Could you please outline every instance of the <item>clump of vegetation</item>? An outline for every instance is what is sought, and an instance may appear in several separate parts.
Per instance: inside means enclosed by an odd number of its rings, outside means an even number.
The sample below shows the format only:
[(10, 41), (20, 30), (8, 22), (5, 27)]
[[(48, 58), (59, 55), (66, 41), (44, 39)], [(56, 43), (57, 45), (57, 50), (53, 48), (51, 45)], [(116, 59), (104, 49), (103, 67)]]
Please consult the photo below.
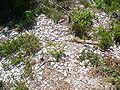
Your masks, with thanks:
[(114, 38), (117, 44), (117, 41), (120, 45), (120, 25), (116, 25), (116, 27), (115, 25), (113, 29), (114, 33)]
[(60, 58), (64, 55), (64, 50), (60, 50), (56, 51), (50, 51), (50, 55), (51, 53), (56, 60), (56, 62), (59, 62)]
[[(59, 20), (60, 20), (61, 16), (62, 18), (64, 14), (62, 11), (63, 10), (58, 9), (58, 8), (55, 4), (50, 2), (49, 0), (45, 0), (44, 2), (43, 0), (43, 5), (45, 6), (41, 7), (41, 12), (48, 16), (48, 17), (52, 19), (56, 22)], [(52, 2), (54, 2), (53, 0)]]
[(108, 62), (106, 62), (102, 63), (102, 64), (99, 68), (99, 73), (102, 72), (104, 76), (105, 75), (107, 77), (109, 82), (113, 84), (111, 85), (114, 85), (114, 90), (119, 90), (120, 88), (120, 76), (119, 63), (117, 64), (119, 65), (112, 67), (114, 66), (109, 65)]
[(97, 7), (101, 9), (102, 10), (109, 12), (110, 11), (111, 12), (116, 11), (120, 11), (119, 7), (120, 9), (120, 4), (119, 6), (120, 2), (119, 0), (94, 0), (95, 4), (96, 2)]
[(60, 45), (60, 44), (53, 41), (48, 41), (46, 47), (50, 46), (54, 46), (55, 47)]
[(101, 26), (97, 29), (99, 29), (100, 41), (99, 46), (104, 49), (106, 49), (112, 45), (112, 38), (111, 33), (105, 30), (104, 27)]
[(87, 8), (89, 6), (91, 6), (90, 2), (87, 0), (80, 0), (81, 3)]
[(45, 14), (50, 18), (54, 20), (56, 22), (58, 22), (59, 21), (62, 16), (63, 18), (63, 14), (64, 15), (62, 11), (60, 11), (56, 8), (50, 7), (46, 7), (48, 8), (44, 8), (46, 9), (42, 12)]
[(91, 25), (92, 25), (91, 21), (93, 17), (92, 13), (88, 10), (80, 10), (79, 8), (75, 8), (77, 9), (74, 9), (71, 15), (72, 21), (73, 21), (72, 28), (76, 36), (80, 36), (78, 37), (83, 38), (85, 36), (87, 36), (86, 32), (91, 29)]
[(29, 76), (31, 80), (32, 79), (33, 79), (32, 66), (30, 62), (31, 61), (27, 59), (25, 62), (25, 68), (24, 66), (25, 73), (24, 71), (24, 76), (27, 77)]
[(21, 28), (28, 26), (28, 25), (33, 23), (37, 13), (35, 13), (35, 10), (28, 10), (26, 11), (22, 14), (20, 19), (15, 19), (17, 20), (13, 23), (15, 23), (15, 27), (16, 27), (20, 30), (18, 31), (22, 31)]
[[(88, 65), (92, 65), (90, 66), (95, 67), (95, 74), (100, 74), (104, 76), (105, 77), (107, 77), (108, 81), (114, 85), (114, 90), (120, 90), (120, 69), (119, 71), (120, 65), (119, 67), (120, 63), (119, 60), (110, 58), (109, 57), (106, 59), (99, 58), (101, 57), (96, 53), (92, 52), (94, 51), (86, 50), (86, 49), (82, 51), (80, 56), (79, 57), (80, 62), (87, 60), (90, 60), (86, 62), (85, 63), (86, 68)], [(109, 63), (113, 63), (113, 65), (112, 65)], [(111, 60), (108, 59), (113, 59)]]
[(23, 34), (25, 35), (18, 36), (18, 37), (11, 40), (9, 40), (5, 42), (4, 41), (1, 45), (0, 43), (0, 56), (9, 55), (10, 55), (15, 52), (17, 52), (21, 50), (22, 51), (26, 51), (24, 52), (29, 53), (33, 52), (39, 48), (39, 42), (37, 38), (36, 38), (34, 34), (29, 35), (31, 34)]
[(20, 81), (16, 81), (15, 85), (15, 89), (13, 90), (29, 90), (27, 86), (26, 86), (24, 82)]
[(81, 53), (81, 55), (79, 57), (80, 62), (87, 60), (88, 60), (90, 61), (86, 63), (85, 66), (89, 65), (89, 63), (94, 67), (95, 66), (99, 66), (100, 62), (100, 59), (98, 54), (93, 52), (94, 51), (88, 50), (89, 51), (83, 50)]
[(20, 63), (25, 61), (25, 58), (23, 53), (18, 53), (16, 56), (12, 57), (10, 57), (10, 65), (14, 65), (12, 66), (17, 65)]

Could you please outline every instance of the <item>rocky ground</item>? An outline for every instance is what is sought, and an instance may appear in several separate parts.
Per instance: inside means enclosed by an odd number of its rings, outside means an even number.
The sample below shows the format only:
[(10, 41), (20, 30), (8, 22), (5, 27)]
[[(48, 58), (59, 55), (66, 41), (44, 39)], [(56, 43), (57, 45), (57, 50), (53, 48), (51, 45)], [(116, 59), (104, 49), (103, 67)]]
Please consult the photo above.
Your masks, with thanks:
[[(57, 24), (52, 20), (48, 18), (43, 14), (40, 14), (36, 19), (36, 25), (31, 29), (24, 32), (29, 33), (35, 33), (36, 37), (38, 37), (41, 44), (41, 50), (36, 53), (35, 54), (32, 58), (32, 71), (33, 77), (32, 81), (29, 77), (23, 79), (26, 81), (26, 85), (28, 86), (30, 90), (113, 90), (113, 86), (109, 83), (107, 82), (105, 78), (100, 75), (93, 76), (92, 73), (91, 68), (90, 66), (86, 67), (84, 66), (84, 62), (82, 63), (79, 62), (79, 56), (82, 51), (82, 50), (87, 49), (91, 50), (100, 55), (104, 57), (104, 55), (108, 52), (103, 52), (98, 48), (94, 48), (98, 46), (94, 45), (84, 44), (78, 43), (73, 41), (74, 37), (74, 33), (73, 35), (68, 25), (64, 23), (66, 22)], [(2, 58), (0, 62), (0, 79), (6, 82), (10, 81), (9, 82), (11, 83), (6, 85), (10, 85), (11, 89), (9, 90), (12, 90), (14, 85), (13, 85), (15, 80), (19, 80), (22, 72), (23, 73), (24, 72), (22, 63), (16, 66), (12, 66), (8, 69), (5, 69), (3, 66), (4, 63), (8, 63), (8, 59), (7, 61), (6, 58)], [(107, 25), (109, 22), (109, 17), (103, 12), (99, 12), (95, 11), (97, 18), (98, 16), (98, 21), (94, 20), (93, 21), (93, 27), (95, 28), (102, 24), (105, 28), (109, 29), (110, 27), (111, 26)], [(0, 40), (2, 41), (13, 37), (18, 35), (17, 31), (10, 30), (6, 27), (5, 29), (4, 27), (4, 32), (1, 32), (0, 36)], [(120, 58), (120, 47), (116, 48), (116, 46), (112, 46), (114, 47), (111, 47), (112, 53), (115, 57)], [(51, 54), (51, 51), (55, 51), (59, 52), (61, 50), (63, 51), (63, 55), (59, 58), (59, 62), (56, 62), (56, 58)]]

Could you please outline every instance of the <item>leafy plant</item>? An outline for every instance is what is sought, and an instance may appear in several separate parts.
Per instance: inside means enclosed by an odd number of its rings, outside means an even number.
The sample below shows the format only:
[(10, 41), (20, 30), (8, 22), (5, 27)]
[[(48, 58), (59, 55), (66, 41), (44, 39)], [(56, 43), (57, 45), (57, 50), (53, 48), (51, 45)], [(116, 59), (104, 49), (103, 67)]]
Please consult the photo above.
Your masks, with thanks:
[(113, 29), (114, 33), (114, 37), (115, 41), (119, 43), (120, 45), (120, 25), (116, 25), (116, 27), (115, 25)]
[(35, 50), (39, 48), (39, 42), (37, 38), (36, 38), (34, 34), (29, 35), (31, 34), (25, 34), (23, 35), (22, 35), (18, 37), (11, 40), (9, 40), (5, 42), (4, 41), (1, 45), (0, 43), (0, 56), (6, 55), (10, 55), (15, 52), (22, 50), (26, 52), (26, 53), (30, 53), (35, 51)]
[(80, 0), (81, 3), (84, 4), (84, 5), (87, 9), (88, 6), (91, 6), (89, 1), (87, 0)]
[(13, 90), (29, 90), (25, 84), (24, 82), (20, 81), (16, 81), (15, 85), (15, 89)]
[(25, 58), (24, 59), (24, 54), (23, 53), (19, 53), (15, 56), (10, 58), (10, 65), (17, 65), (21, 62), (24, 62)]
[(101, 25), (98, 29), (99, 29), (100, 41), (99, 46), (104, 49), (106, 49), (110, 46), (112, 45), (112, 37), (110, 33), (105, 30)]
[(54, 57), (56, 60), (57, 63), (64, 54), (64, 50), (59, 50), (57, 51), (50, 51), (50, 52)]
[(96, 4), (98, 8), (102, 8), (105, 3), (104, 0), (94, 0), (94, 1)]
[(71, 15), (72, 20), (73, 22), (72, 27), (74, 32), (76, 36), (80, 36), (78, 37), (83, 38), (85, 36), (87, 36), (86, 32), (90, 29), (92, 24), (91, 25), (91, 21), (93, 17), (90, 11), (88, 10), (83, 10), (83, 11), (78, 8), (74, 9)]
[(24, 70), (26, 71), (24, 73), (25, 77), (29, 77), (28, 76), (32, 79), (33, 79), (32, 66), (30, 62), (30, 60), (26, 60)]
[(52, 19), (56, 22), (60, 20), (60, 18), (64, 15), (62, 11), (58, 10), (59, 9), (52, 7), (54, 6), (48, 6), (50, 7), (46, 6), (43, 10), (44, 10), (43, 13), (48, 16), (48, 17)]
[(113, 84), (111, 85), (114, 85), (114, 90), (119, 90), (120, 88), (120, 73), (119, 69), (114, 67), (114, 68), (110, 66), (104, 64), (103, 66), (102, 64), (100, 68), (99, 66), (99, 71), (100, 71), (106, 75), (107, 75), (108, 79), (109, 82)]
[(120, 1), (118, 0), (94, 0), (95, 4), (96, 2), (97, 7), (104, 10), (105, 11), (109, 12), (110, 11), (111, 12), (119, 10), (120, 11), (119, 7), (120, 9), (119, 3), (120, 5)]
[(100, 62), (100, 59), (97, 53), (92, 52), (94, 51), (88, 50), (89, 51), (83, 50), (81, 53), (81, 55), (79, 57), (80, 62), (87, 60), (88, 60), (90, 61), (85, 64), (88, 65), (89, 63), (93, 66), (99, 66)]

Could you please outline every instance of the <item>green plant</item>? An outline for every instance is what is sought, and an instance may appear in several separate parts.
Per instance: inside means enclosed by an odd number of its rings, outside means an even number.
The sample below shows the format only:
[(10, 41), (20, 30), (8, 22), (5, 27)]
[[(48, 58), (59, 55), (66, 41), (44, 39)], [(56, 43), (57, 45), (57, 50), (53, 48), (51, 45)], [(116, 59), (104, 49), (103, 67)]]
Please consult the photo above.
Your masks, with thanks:
[(32, 79), (33, 79), (32, 66), (30, 62), (30, 60), (26, 60), (24, 70), (26, 71), (24, 73), (25, 77), (29, 77), (28, 76)]
[(90, 61), (85, 64), (86, 65), (90, 64), (89, 63), (93, 66), (99, 66), (100, 64), (100, 59), (97, 53), (92, 52), (94, 51), (88, 50), (89, 51), (83, 50), (81, 53), (81, 55), (79, 57), (80, 62), (87, 60), (88, 60)]
[(24, 62), (25, 58), (24, 59), (24, 54), (23, 53), (19, 53), (15, 56), (10, 58), (10, 65), (17, 65), (21, 62)]
[(33, 23), (37, 13), (39, 13), (34, 11), (36, 10), (28, 10), (26, 11), (21, 15), (20, 19), (17, 19), (15, 22), (15, 27), (19, 28), (18, 29), (28, 26), (28, 25)]
[(9, 55), (10, 55), (15, 52), (17, 52), (21, 50), (25, 51), (26, 53), (30, 53), (35, 51), (35, 50), (39, 48), (39, 42), (37, 38), (36, 38), (34, 34), (29, 35), (31, 34), (23, 34), (25, 35), (18, 36), (18, 37), (11, 40), (5, 41), (7, 42), (2, 42), (4, 43), (0, 44), (0, 56)]
[(51, 6), (48, 7), (47, 5), (46, 9), (45, 7), (43, 13), (46, 15), (50, 18), (54, 20), (55, 22), (59, 21), (62, 16), (63, 18), (63, 14), (64, 15), (62, 11), (58, 10), (58, 9)]
[(100, 68), (99, 66), (99, 71), (103, 73), (104, 73), (104, 76), (105, 74), (108, 78), (108, 81), (113, 84), (111, 85), (114, 85), (114, 90), (120, 90), (120, 72), (118, 68), (114, 67), (114, 68), (109, 65), (109, 66), (104, 64), (103, 66), (102, 64)]
[(116, 27), (115, 25), (113, 29), (114, 33), (114, 37), (115, 41), (119, 43), (120, 45), (120, 25), (116, 25)]
[(81, 3), (84, 4), (84, 5), (87, 9), (88, 6), (91, 6), (89, 1), (87, 0), (80, 0)]
[(103, 8), (101, 7), (105, 4), (103, 0), (94, 0), (94, 1), (96, 4), (98, 8)]
[(50, 54), (52, 54), (56, 60), (57, 63), (64, 54), (64, 50), (59, 50), (57, 51), (50, 51)]
[(16, 81), (15, 84), (15, 89), (13, 90), (29, 90), (25, 84), (24, 82), (20, 81)]
[(83, 38), (85, 36), (87, 36), (86, 32), (90, 29), (92, 24), (91, 25), (91, 21), (93, 17), (93, 16), (89, 10), (80, 10), (79, 8), (75, 8), (77, 9), (74, 9), (71, 15), (72, 21), (73, 21), (72, 28), (76, 36), (80, 36), (78, 37)]
[(95, 4), (96, 2), (97, 7), (105, 11), (109, 12), (110, 11), (111, 12), (119, 10), (120, 11), (119, 7), (120, 9), (119, 3), (120, 5), (120, 1), (118, 0), (94, 0)]
[(99, 46), (104, 49), (106, 49), (110, 46), (112, 45), (112, 37), (110, 33), (111, 32), (109, 32), (104, 29), (105, 28), (101, 26), (97, 29), (99, 29), (100, 41)]

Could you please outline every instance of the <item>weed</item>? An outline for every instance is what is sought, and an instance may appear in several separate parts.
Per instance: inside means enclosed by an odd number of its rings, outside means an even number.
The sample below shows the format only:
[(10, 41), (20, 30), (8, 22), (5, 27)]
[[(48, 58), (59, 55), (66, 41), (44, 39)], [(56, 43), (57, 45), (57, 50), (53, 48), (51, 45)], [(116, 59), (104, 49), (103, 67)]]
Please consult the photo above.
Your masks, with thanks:
[(46, 7), (44, 11), (42, 12), (45, 14), (50, 18), (54, 20), (56, 22), (58, 22), (59, 21), (62, 16), (63, 18), (63, 12), (57, 10), (57, 8), (50, 7)]
[(116, 27), (115, 25), (113, 29), (114, 33), (114, 37), (115, 41), (119, 43), (120, 45), (120, 25), (116, 25)]
[(25, 77), (29, 77), (28, 76), (32, 79), (33, 79), (32, 66), (30, 62), (31, 59), (27, 59), (25, 62), (25, 64), (24, 68), (25, 72), (24, 73)]
[(80, 0), (81, 3), (84, 4), (84, 5), (87, 9), (88, 6), (91, 6), (88, 0)]
[(51, 46), (57, 47), (55, 46), (60, 46), (60, 44), (53, 41), (48, 41), (46, 47)]
[(59, 62), (60, 58), (64, 55), (64, 50), (60, 50), (56, 51), (50, 51), (50, 54), (52, 54), (56, 60), (56, 62)]
[(101, 71), (103, 73), (105, 74), (103, 75), (107, 75), (108, 79), (108, 81), (112, 83), (113, 86), (114, 84), (115, 90), (119, 90), (120, 88), (120, 73), (119, 69), (116, 69), (110, 66), (106, 65), (101, 65), (101, 67), (99, 67), (99, 71)]
[(100, 41), (99, 46), (104, 49), (106, 49), (110, 46), (112, 45), (112, 37), (110, 33), (105, 30), (101, 25), (98, 29), (99, 29)]
[(18, 37), (16, 38), (18, 39), (15, 38), (11, 40), (9, 40), (5, 42), (3, 42), (0, 46), (0, 56), (9, 55), (10, 55), (15, 52), (22, 50), (26, 52), (26, 53), (30, 53), (36, 51), (34, 50), (38, 49), (39, 45), (39, 41), (38, 40), (35, 36), (34, 34), (29, 35), (31, 34), (25, 34), (23, 35), (22, 35)]
[(112, 12), (116, 11), (114, 12), (119, 11), (120, 11), (119, 7), (120, 9), (119, 3), (120, 5), (120, 1), (118, 0), (94, 0), (97, 6), (97, 8), (98, 8), (107, 12), (110, 12), (108, 11)]
[(97, 53), (92, 52), (94, 51), (88, 50), (89, 51), (83, 50), (81, 53), (81, 55), (79, 57), (80, 62), (87, 60), (88, 60), (90, 61), (85, 64), (88, 65), (89, 63), (93, 66), (99, 66), (100, 62), (100, 59)]
[(80, 36), (78, 37), (83, 38), (85, 36), (87, 36), (86, 32), (90, 29), (92, 24), (91, 25), (91, 21), (93, 17), (93, 16), (89, 10), (81, 10), (78, 8), (76, 8), (76, 10), (75, 8), (71, 14), (72, 22), (73, 20), (72, 28), (76, 36)]
[(23, 53), (19, 53), (15, 56), (10, 58), (10, 65), (17, 65), (21, 62), (24, 62), (24, 58), (25, 60), (24, 55)]
[[(19, 28), (18, 29), (28, 26), (30, 24), (32, 24), (36, 16), (35, 17), (36, 14), (34, 10), (27, 10), (29, 11), (25, 11), (23, 14), (20, 19), (16, 20), (15, 25), (15, 27)], [(20, 31), (21, 31), (21, 30), (20, 29)]]
[(15, 84), (15, 89), (13, 90), (29, 90), (25, 84), (24, 82), (20, 81), (16, 81)]

